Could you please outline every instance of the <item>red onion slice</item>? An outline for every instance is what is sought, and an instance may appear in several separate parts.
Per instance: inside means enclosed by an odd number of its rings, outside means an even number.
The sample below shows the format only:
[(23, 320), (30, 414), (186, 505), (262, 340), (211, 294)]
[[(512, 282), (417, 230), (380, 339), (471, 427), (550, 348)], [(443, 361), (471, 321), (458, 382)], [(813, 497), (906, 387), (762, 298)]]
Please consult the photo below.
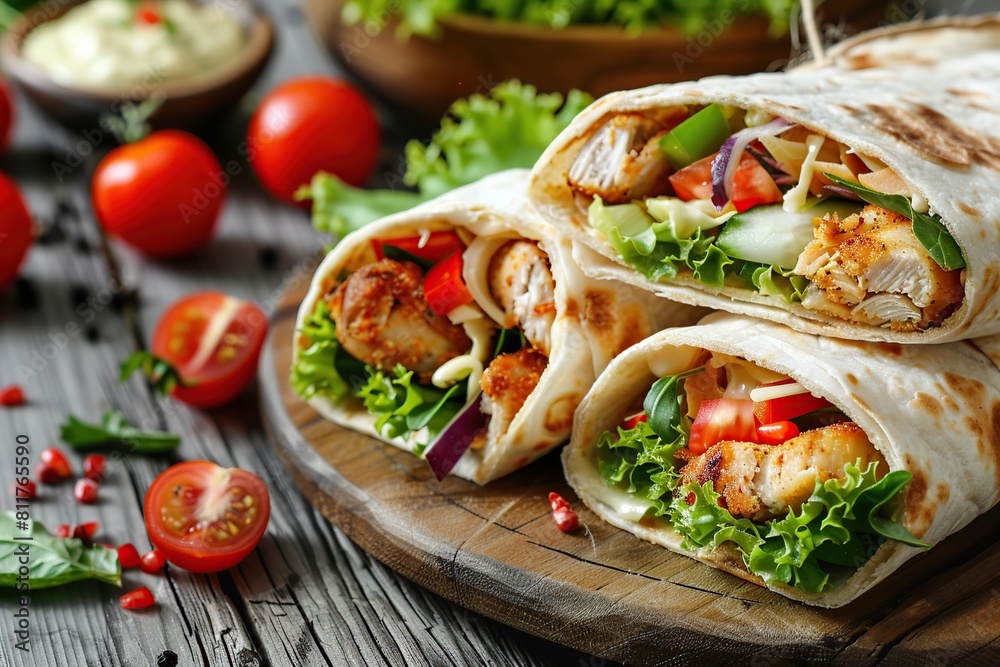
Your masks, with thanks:
[(437, 479), (441, 482), (450, 473), (459, 460), (469, 448), (478, 434), (486, 426), (486, 417), (481, 410), (481, 393), (455, 417), (443, 430), (425, 452), (424, 457)]
[(764, 125), (741, 130), (727, 139), (713, 161), (711, 170), (713, 190), (712, 202), (718, 210), (722, 210), (728, 201), (732, 199), (731, 185), (742, 156), (748, 145), (755, 140), (765, 136), (775, 136), (781, 133), (791, 126), (790, 122), (782, 118), (777, 118)]
[(856, 193), (845, 187), (834, 184), (824, 184), (822, 189), (833, 195), (839, 197), (854, 201), (860, 202), (864, 200), (856, 194)]

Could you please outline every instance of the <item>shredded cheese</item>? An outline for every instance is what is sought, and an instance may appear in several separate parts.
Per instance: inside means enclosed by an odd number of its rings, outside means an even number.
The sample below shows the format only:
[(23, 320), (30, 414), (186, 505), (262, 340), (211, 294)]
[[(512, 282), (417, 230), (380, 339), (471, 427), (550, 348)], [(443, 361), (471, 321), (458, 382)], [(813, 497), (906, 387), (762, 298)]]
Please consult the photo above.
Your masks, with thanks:
[(467, 401), (471, 401), (481, 390), (481, 378), (491, 351), (492, 335), (495, 327), (484, 316), (462, 323), (466, 334), (473, 342), (473, 346), (467, 354), (456, 357), (443, 364), (432, 374), (431, 382), (435, 386), (441, 388), (448, 388), (463, 379), (468, 378)]
[(755, 402), (761, 402), (811, 392), (796, 381), (792, 383), (772, 386), (764, 386), (758, 387), (750, 392), (750, 398)]
[(808, 152), (801, 166), (798, 183), (784, 195), (783, 209), (788, 212), (797, 212), (805, 208), (814, 174), (814, 170), (818, 154), (826, 139), (819, 135), (810, 135), (806, 141)]

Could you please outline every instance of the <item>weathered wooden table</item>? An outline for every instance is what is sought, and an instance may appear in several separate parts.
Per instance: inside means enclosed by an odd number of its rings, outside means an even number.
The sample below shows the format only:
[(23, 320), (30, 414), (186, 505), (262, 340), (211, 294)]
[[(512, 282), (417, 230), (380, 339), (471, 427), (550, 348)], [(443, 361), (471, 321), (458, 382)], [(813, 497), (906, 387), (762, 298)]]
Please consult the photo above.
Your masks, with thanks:
[[(129, 571), (125, 587), (150, 586), (159, 607), (142, 614), (120, 608), (121, 589), (90, 583), (31, 594), (31, 653), (15, 650), (12, 618), (14, 599), (10, 591), (0, 593), (0, 666), (223, 665), (433, 665), (464, 664), (519, 665), (589, 664), (589, 658), (476, 615), (421, 589), (370, 558), (322, 517), (297, 490), (266, 439), (258, 410), (256, 385), (230, 407), (202, 412), (154, 396), (142, 379), (118, 383), (119, 360), (145, 345), (159, 314), (173, 300), (196, 289), (215, 288), (272, 309), (283, 285), (310, 279), (313, 258), (325, 241), (309, 226), (307, 213), (278, 204), (263, 193), (247, 168), (231, 184), (219, 236), (208, 249), (182, 261), (149, 263), (118, 244), (104, 245), (94, 220), (88, 195), (90, 172), (111, 143), (55, 127), (26, 104), (20, 104), (14, 146), (0, 161), (0, 168), (18, 181), (44, 231), (22, 273), (31, 289), (9, 289), (0, 294), (0, 385), (19, 382), (30, 400), (26, 407), (0, 411), (1, 508), (10, 509), (15, 434), (28, 434), (34, 462), (43, 448), (58, 443), (58, 428), (69, 412), (96, 421), (107, 409), (121, 409), (132, 421), (180, 434), (184, 440), (172, 458), (128, 456), (115, 463), (97, 506), (82, 506), (73, 501), (71, 484), (43, 487), (30, 511), (48, 526), (99, 520), (101, 540), (149, 548), (140, 508), (146, 487), (159, 472), (180, 459), (204, 459), (252, 470), (269, 484), (273, 504), (270, 525), (260, 547), (238, 568), (213, 576), (194, 575), (172, 568), (160, 577)], [(296, 73), (335, 73), (338, 68), (313, 38), (295, 0), (274, 0), (266, 4), (280, 31), (276, 52), (256, 90), (258, 94)], [(202, 133), (225, 165), (244, 139), (246, 113), (238, 113)], [(387, 123), (387, 145), (397, 147), (415, 131), (425, 136), (429, 128), (403, 128), (397, 121)], [(383, 163), (394, 170), (396, 152), (387, 152)]]

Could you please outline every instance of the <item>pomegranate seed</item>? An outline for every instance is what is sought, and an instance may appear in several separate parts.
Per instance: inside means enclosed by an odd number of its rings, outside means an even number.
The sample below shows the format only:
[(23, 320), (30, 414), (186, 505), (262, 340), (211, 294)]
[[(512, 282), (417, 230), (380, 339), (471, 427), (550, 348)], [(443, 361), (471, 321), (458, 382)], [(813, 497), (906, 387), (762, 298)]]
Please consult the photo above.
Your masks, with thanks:
[(80, 478), (77, 482), (74, 489), (74, 495), (77, 501), (84, 504), (93, 504), (97, 502), (99, 485), (95, 480), (88, 478)]
[(142, 556), (140, 564), (142, 571), (150, 574), (154, 574), (160, 572), (166, 564), (165, 558), (160, 551), (154, 549)]
[(86, 543), (90, 543), (89, 542), (97, 532), (99, 528), (99, 524), (96, 522), (88, 522), (74, 526), (72, 529), (72, 537), (83, 540)]
[(558, 528), (564, 532), (570, 532), (576, 529), (580, 523), (577, 514), (570, 508), (569, 504), (562, 496), (552, 491), (549, 495), (549, 499), (553, 515)]
[(0, 389), (0, 405), (5, 406), (19, 406), (25, 404), (25, 396), (22, 388), (18, 385), (11, 385)]
[(106, 469), (106, 460), (104, 456), (97, 454), (90, 454), (85, 457), (83, 464), (84, 475), (85, 477), (98, 482), (103, 481)]
[(55, 536), (62, 538), (69, 538), (71, 534), (71, 526), (64, 524), (58, 527), (55, 532)]
[(123, 595), (120, 600), (123, 608), (131, 610), (145, 609), (155, 605), (155, 599), (151, 591), (146, 587), (141, 587)]
[(38, 467), (39, 477), (43, 483), (54, 483), (68, 479), (73, 476), (72, 469), (64, 453), (59, 449), (55, 447), (50, 447), (43, 450), (40, 455), (40, 463)]
[(13, 491), (15, 500), (24, 499), (34, 499), (37, 488), (35, 482), (29, 479), (24, 486), (16, 483), (13, 486)]
[(134, 545), (129, 542), (118, 547), (117, 551), (120, 563), (124, 569), (133, 569), (140, 566), (141, 562), (141, 558), (139, 553)]

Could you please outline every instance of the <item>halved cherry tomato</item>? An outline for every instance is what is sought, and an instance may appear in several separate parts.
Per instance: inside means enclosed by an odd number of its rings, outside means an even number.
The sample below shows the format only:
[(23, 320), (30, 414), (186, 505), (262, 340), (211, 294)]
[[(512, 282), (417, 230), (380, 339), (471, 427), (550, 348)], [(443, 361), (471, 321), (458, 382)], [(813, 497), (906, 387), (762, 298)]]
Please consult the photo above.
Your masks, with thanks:
[(757, 442), (757, 438), (752, 401), (748, 399), (737, 399), (722, 398), (702, 401), (689, 435), (688, 447), (693, 454), (701, 454), (719, 442), (726, 440), (732, 440), (744, 442)]
[(473, 301), (473, 297), (467, 288), (462, 277), (463, 262), (461, 249), (434, 266), (427, 272), (424, 282), (424, 295), (429, 306), (438, 316), (445, 316), (455, 308)]
[(749, 153), (744, 153), (733, 177), (731, 200), (737, 211), (741, 213), (753, 207), (782, 201), (783, 195), (766, 169)]
[(436, 264), (447, 258), (457, 251), (464, 250), (465, 247), (457, 233), (453, 231), (442, 231), (429, 234), (422, 246), (420, 242), (422, 237), (412, 237), (392, 239), (372, 240), (377, 256), (381, 259), (385, 257), (381, 247), (386, 245), (401, 249), (414, 256)]
[(640, 412), (625, 418), (623, 423), (622, 428), (627, 430), (634, 429), (639, 422), (648, 422), (648, 414), (644, 411)]
[(711, 199), (713, 192), (711, 166), (717, 153), (697, 161), (669, 176), (669, 180), (677, 197), (685, 201), (697, 199)]
[(182, 380), (170, 394), (178, 400), (201, 407), (220, 405), (234, 398), (248, 385), (256, 373), (258, 357), (268, 328), (268, 317), (257, 305), (214, 291), (205, 291), (189, 295), (172, 304), (163, 314), (157, 324), (151, 343), (151, 353), (174, 366)]
[[(832, 405), (829, 401), (806, 392), (789, 396), (754, 403), (754, 413), (758, 421), (762, 424), (767, 424), (789, 420)], [(776, 386), (793, 382), (793, 380), (784, 380), (779, 382), (766, 384), (761, 386)]]
[(798, 426), (789, 421), (780, 421), (768, 424), (757, 425), (756, 430), (759, 444), (779, 445), (799, 435), (800, 432)]
[(224, 468), (208, 461), (191, 461), (174, 465), (159, 475), (148, 489), (144, 505), (145, 520), (151, 542), (174, 565), (193, 572), (206, 573), (217, 572), (235, 566), (255, 548), (264, 534), (270, 516), (270, 497), (264, 482), (250, 472), (236, 468)]

